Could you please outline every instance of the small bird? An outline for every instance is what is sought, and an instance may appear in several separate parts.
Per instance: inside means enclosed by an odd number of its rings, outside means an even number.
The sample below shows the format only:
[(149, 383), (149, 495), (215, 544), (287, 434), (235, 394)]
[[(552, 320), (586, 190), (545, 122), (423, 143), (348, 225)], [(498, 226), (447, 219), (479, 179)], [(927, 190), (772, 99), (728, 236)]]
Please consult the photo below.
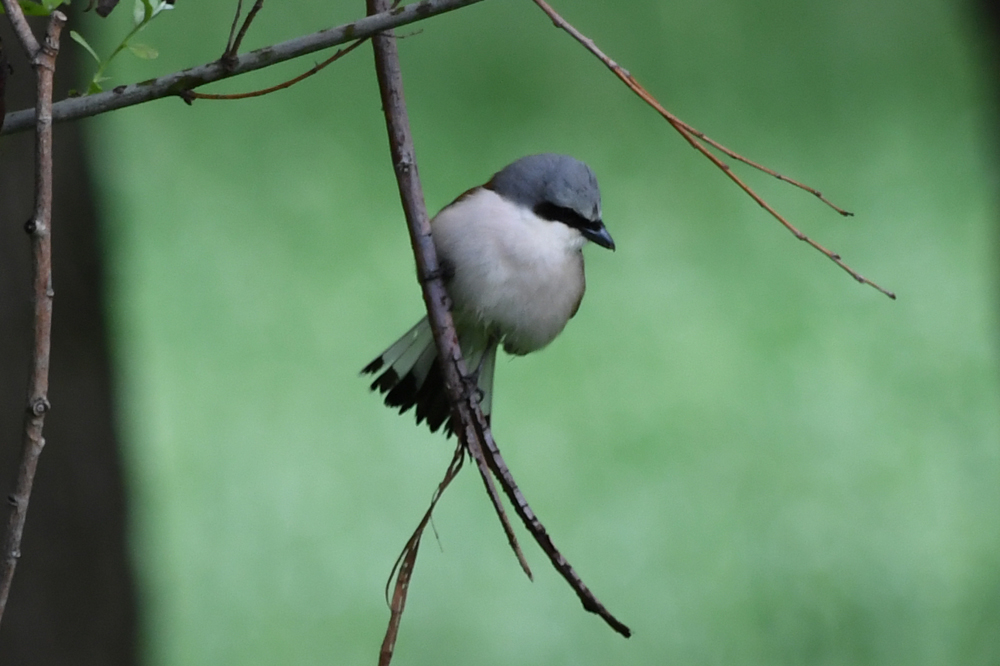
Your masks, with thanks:
[[(572, 157), (555, 154), (539, 154), (521, 158), (496, 173), (488, 182), (465, 192), (431, 219), (431, 231), (445, 285), (452, 303), (452, 314), (465, 362), (479, 391), (481, 410), (489, 418), (497, 346), (502, 346), (507, 353), (519, 356), (541, 349), (557, 337), (577, 311), (585, 290), (583, 247), (588, 240), (614, 251), (615, 244), (602, 221), (600, 193), (595, 175), (587, 165)], [(403, 413), (415, 406), (417, 424), (425, 420), (433, 433), (444, 423), (447, 435), (455, 432), (430, 324), (426, 316), (362, 370), (362, 374), (378, 374), (370, 388), (385, 394), (384, 404)]]

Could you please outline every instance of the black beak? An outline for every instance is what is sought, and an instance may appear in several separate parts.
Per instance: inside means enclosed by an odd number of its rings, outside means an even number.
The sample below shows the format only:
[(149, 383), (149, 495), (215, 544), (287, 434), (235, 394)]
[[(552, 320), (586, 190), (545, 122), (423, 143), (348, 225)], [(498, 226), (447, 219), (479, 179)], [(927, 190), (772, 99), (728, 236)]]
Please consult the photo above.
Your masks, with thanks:
[(615, 250), (615, 243), (607, 230), (601, 221), (597, 221), (593, 226), (589, 225), (580, 228), (581, 234), (590, 241), (613, 251)]

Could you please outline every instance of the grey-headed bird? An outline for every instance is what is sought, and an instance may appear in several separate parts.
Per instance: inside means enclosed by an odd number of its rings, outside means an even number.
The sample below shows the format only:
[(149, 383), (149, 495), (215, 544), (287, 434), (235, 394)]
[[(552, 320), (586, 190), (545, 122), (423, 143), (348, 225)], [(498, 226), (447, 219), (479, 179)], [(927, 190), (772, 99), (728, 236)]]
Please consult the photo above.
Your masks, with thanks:
[[(559, 334), (578, 309), (585, 290), (583, 247), (589, 240), (612, 251), (616, 247), (602, 221), (600, 193), (595, 175), (585, 163), (565, 155), (539, 154), (521, 158), (496, 173), (486, 184), (468, 190), (439, 212), (430, 222), (437, 255), (452, 304), (452, 313), (465, 362), (479, 390), (481, 408), (488, 418), (491, 408), (493, 379), (497, 346), (512, 355), (524, 355), (545, 347)], [(379, 374), (370, 387), (385, 394), (385, 404), (403, 413), (415, 406), (417, 424), (425, 420), (433, 433), (444, 423), (448, 434), (455, 432), (429, 321), (426, 316), (363, 370), (362, 374)]]

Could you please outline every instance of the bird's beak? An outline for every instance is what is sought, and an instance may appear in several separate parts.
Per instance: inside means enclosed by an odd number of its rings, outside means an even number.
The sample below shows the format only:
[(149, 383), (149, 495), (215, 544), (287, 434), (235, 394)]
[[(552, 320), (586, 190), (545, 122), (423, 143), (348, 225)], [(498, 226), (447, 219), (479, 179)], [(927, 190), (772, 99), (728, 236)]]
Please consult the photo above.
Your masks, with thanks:
[(583, 236), (596, 244), (613, 251), (615, 250), (615, 244), (612, 238), (602, 222), (598, 221), (594, 227), (583, 227), (579, 229)]

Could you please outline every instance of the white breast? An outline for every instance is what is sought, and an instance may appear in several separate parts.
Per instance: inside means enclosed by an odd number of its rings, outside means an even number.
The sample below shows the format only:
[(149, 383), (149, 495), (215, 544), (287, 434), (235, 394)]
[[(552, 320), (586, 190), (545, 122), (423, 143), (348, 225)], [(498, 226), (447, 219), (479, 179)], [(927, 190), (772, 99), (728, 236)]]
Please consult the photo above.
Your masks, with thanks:
[(435, 245), (440, 258), (455, 270), (448, 287), (456, 320), (479, 324), (502, 337), (506, 352), (524, 355), (545, 346), (560, 333), (577, 308), (585, 287), (581, 248), (587, 242), (579, 232), (562, 223), (544, 220), (526, 208), (510, 203), (492, 191), (480, 188), (442, 210), (431, 222)]

